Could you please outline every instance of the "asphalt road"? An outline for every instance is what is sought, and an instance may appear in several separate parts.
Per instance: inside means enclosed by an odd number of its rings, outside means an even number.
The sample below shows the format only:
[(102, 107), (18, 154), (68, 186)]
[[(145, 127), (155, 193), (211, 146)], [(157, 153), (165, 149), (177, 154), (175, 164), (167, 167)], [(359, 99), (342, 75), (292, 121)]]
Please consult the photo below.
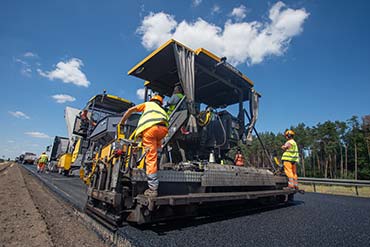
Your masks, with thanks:
[(86, 195), (87, 188), (86, 186), (79, 177), (68, 177), (61, 175), (57, 173), (37, 173), (36, 165), (22, 165), (30, 171), (41, 180), (49, 186), (49, 188), (56, 192), (65, 200), (73, 204), (78, 210), (83, 210), (87, 199), (87, 193)]
[[(131, 241), (134, 245), (143, 246), (268, 246), (370, 246), (370, 199), (345, 196), (337, 196), (312, 193), (307, 193), (303, 195), (296, 195), (294, 203), (288, 206), (268, 207), (261, 209), (249, 208), (240, 212), (224, 212), (218, 216), (189, 219), (143, 227), (127, 225), (119, 229), (119, 233)], [(51, 184), (54, 189), (61, 190), (60, 194), (68, 194), (69, 196), (63, 195), (73, 203), (77, 203), (80, 209), (86, 199), (84, 186), (77, 177), (67, 178), (57, 174), (42, 174), (38, 177)]]

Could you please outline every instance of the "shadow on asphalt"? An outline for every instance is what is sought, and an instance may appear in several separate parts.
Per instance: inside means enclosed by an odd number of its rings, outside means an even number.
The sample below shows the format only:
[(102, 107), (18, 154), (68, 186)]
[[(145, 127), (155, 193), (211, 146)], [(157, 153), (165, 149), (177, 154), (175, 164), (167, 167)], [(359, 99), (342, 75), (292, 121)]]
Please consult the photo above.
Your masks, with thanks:
[(259, 214), (270, 211), (285, 208), (298, 206), (303, 204), (306, 202), (298, 200), (284, 204), (262, 205), (257, 202), (248, 203), (248, 205), (238, 206), (234, 207), (230, 206), (227, 207), (209, 208), (201, 210), (200, 215), (196, 217), (189, 217), (157, 223), (149, 225), (144, 225), (142, 226), (136, 225), (133, 227), (143, 230), (147, 230), (152, 231), (160, 235), (166, 235), (166, 233), (171, 231), (185, 229), (185, 228), (194, 227), (205, 224), (227, 220), (252, 215)]

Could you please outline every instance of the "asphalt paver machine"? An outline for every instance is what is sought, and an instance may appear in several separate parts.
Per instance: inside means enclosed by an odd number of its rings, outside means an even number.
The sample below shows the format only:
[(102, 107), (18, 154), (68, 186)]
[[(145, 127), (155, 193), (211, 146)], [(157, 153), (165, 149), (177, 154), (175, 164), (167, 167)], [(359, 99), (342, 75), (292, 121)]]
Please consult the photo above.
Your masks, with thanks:
[[(147, 197), (142, 194), (147, 188), (147, 180), (145, 170), (145, 149), (141, 145), (140, 140), (134, 140), (132, 136), (138, 119), (138, 115), (133, 115), (126, 124), (117, 126), (116, 139), (106, 146), (96, 160), (97, 164), (88, 191), (88, 199), (85, 210), (97, 219), (112, 224), (119, 224), (124, 221), (142, 224), (160, 221), (196, 214), (201, 208), (216, 207), (220, 205), (248, 203), (250, 199), (269, 198), (285, 203), (295, 192), (287, 189), (287, 176), (275, 172), (274, 167), (264, 169), (251, 167), (239, 167), (228, 164), (228, 151), (242, 142), (247, 142), (252, 136), (252, 131), (257, 118), (259, 94), (254, 90), (253, 82), (238, 70), (221, 58), (204, 49), (193, 50), (174, 40), (169, 40), (130, 70), (128, 74), (144, 80), (146, 89), (146, 100), (150, 97), (148, 91), (169, 97), (176, 85), (181, 84), (185, 95), (170, 115), (169, 132), (163, 142), (158, 161), (159, 193), (157, 197)], [(237, 112), (233, 116), (232, 111)]]
[(125, 99), (114, 95), (108, 94), (104, 92), (103, 94), (98, 94), (94, 96), (88, 101), (86, 105), (76, 117), (73, 128), (73, 134), (79, 137), (74, 147), (74, 150), (72, 154), (73, 164), (76, 167), (80, 168), (80, 176), (83, 181), (88, 184), (90, 183), (90, 178), (94, 168), (94, 163), (93, 161), (98, 151), (103, 147), (115, 139), (115, 135), (116, 127), (124, 112), (130, 107), (134, 105), (131, 101)]

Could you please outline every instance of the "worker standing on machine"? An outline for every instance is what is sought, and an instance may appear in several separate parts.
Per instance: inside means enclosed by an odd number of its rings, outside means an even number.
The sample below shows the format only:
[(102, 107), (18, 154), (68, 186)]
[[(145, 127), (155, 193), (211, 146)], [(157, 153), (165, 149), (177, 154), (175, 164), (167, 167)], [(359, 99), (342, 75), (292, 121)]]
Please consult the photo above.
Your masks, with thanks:
[(44, 172), (46, 163), (48, 162), (48, 157), (45, 151), (43, 152), (42, 153), (38, 159), (37, 167), (37, 171), (38, 173), (41, 172), (41, 173)]
[(242, 153), (241, 152), (241, 148), (239, 147), (238, 146), (237, 151), (235, 155), (234, 164), (237, 166), (244, 166), (244, 157)]
[(86, 136), (90, 133), (88, 133), (91, 129), (90, 130), (90, 126), (94, 127), (96, 126), (96, 122), (88, 117), (88, 110), (84, 109), (80, 114), (81, 123), (80, 128), (81, 131), (84, 136)]
[(136, 129), (135, 138), (142, 135), (142, 143), (144, 147), (148, 150), (146, 156), (145, 162), (146, 166), (146, 172), (148, 180), (148, 185), (149, 189), (144, 192), (144, 195), (154, 197), (158, 196), (158, 191), (159, 183), (157, 173), (157, 157), (158, 159), (157, 149), (161, 147), (161, 142), (163, 138), (167, 135), (168, 131), (168, 116), (166, 112), (162, 107), (163, 99), (160, 95), (156, 95), (151, 98), (149, 102), (145, 102), (141, 104), (132, 107), (127, 110), (121, 120), (120, 124), (124, 123), (129, 118), (132, 113), (137, 112), (143, 112), (139, 120), (138, 125)]
[(299, 155), (298, 146), (297, 144), (293, 138), (295, 134), (294, 131), (290, 130), (286, 130), (284, 134), (286, 139), (287, 139), (287, 142), (281, 147), (284, 151), (282, 158), (285, 173), (288, 178), (288, 187), (292, 189), (297, 189), (298, 191), (298, 183), (297, 168), (296, 166), (299, 161)]
[(172, 115), (171, 114), (175, 109), (177, 105), (181, 100), (184, 96), (183, 91), (180, 85), (176, 85), (174, 88), (173, 94), (172, 95), (168, 101), (166, 107), (164, 108), (168, 109), (167, 112), (168, 115)]

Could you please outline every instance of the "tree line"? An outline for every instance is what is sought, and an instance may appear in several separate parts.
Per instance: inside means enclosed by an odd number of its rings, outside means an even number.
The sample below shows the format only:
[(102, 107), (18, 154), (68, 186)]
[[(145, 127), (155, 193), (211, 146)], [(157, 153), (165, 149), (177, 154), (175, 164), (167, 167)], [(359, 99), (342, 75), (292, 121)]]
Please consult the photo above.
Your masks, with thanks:
[[(303, 123), (290, 127), (296, 134), (294, 138), (298, 145), (300, 154), (300, 161), (298, 165), (298, 175), (304, 177), (318, 177), (329, 178), (352, 179), (370, 179), (370, 115), (366, 115), (361, 118), (354, 116), (346, 121), (327, 121), (323, 123), (319, 123), (315, 126), (311, 127), (307, 126)], [(280, 158), (283, 152), (280, 147), (287, 141), (282, 133), (263, 132), (258, 134), (271, 156), (266, 155), (257, 137), (250, 144), (241, 146), (243, 152), (246, 158), (246, 165), (266, 167), (270, 165), (271, 157), (276, 156)]]

